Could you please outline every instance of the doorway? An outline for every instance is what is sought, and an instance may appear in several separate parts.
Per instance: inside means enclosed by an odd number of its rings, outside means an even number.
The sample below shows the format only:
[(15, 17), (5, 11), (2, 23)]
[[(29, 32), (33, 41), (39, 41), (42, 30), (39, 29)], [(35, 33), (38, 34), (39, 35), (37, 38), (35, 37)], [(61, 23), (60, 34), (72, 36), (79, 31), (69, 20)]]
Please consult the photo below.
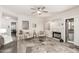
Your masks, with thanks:
[(66, 40), (64, 41), (69, 42), (73, 43), (74, 41), (74, 18), (69, 18), (71, 19), (66, 19), (65, 24), (65, 36)]
[(16, 22), (11, 22), (11, 35), (14, 41), (15, 39), (16, 41)]

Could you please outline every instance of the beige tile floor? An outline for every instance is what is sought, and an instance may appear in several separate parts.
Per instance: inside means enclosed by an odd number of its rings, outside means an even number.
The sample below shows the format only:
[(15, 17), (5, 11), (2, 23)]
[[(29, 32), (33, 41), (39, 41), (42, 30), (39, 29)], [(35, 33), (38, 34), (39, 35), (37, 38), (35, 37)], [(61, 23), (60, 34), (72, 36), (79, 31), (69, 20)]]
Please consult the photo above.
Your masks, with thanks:
[(78, 53), (79, 51), (78, 47), (77, 49), (75, 45), (68, 43), (60, 43), (58, 40), (46, 38), (47, 39), (43, 42), (40, 42), (38, 38), (34, 39), (28, 40), (19, 40), (17, 43), (17, 52), (20, 53)]

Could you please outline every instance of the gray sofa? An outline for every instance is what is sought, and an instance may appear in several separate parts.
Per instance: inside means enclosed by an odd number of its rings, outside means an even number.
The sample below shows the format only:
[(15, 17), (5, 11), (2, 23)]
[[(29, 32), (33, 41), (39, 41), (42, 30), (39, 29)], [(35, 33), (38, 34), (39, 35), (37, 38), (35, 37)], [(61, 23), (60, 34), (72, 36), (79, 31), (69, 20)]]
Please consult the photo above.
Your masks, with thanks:
[(3, 36), (0, 35), (0, 48), (3, 44), (4, 46), (4, 40)]

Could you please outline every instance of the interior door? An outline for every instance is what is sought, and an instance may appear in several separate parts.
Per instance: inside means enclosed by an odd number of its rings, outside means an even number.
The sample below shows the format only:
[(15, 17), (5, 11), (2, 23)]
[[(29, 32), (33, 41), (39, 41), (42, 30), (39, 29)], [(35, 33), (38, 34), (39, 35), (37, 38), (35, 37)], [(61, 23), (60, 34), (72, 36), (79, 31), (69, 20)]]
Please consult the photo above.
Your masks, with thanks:
[(12, 36), (16, 36), (16, 22), (11, 22), (11, 32)]
[(66, 37), (66, 42), (71, 41), (73, 42), (74, 40), (74, 18), (70, 18), (72, 19), (66, 19), (66, 25), (65, 23), (66, 27), (65, 25), (66, 35), (65, 33)]

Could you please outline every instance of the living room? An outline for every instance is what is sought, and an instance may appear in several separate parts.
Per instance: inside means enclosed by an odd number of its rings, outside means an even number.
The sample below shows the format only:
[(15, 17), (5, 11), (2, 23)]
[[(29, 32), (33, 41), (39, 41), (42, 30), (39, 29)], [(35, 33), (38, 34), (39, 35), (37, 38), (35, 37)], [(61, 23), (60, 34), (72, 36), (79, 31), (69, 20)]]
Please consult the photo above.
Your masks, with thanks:
[[(63, 6), (59, 5), (19, 5), (21, 6), (15, 5), (16, 6), (8, 5), (10, 6), (6, 5), (3, 5), (5, 6), (0, 6), (0, 22), (1, 20), (0, 25), (0, 35), (3, 36), (3, 40), (2, 40), (1, 44), (7, 46), (5, 45), (9, 45), (13, 42), (16, 42), (17, 43), (16, 48), (18, 53), (25, 53), (29, 51), (30, 52), (34, 52), (38, 53), (37, 52), (41, 53), (46, 52), (46, 53), (55, 52), (79, 52), (74, 50), (76, 49), (79, 50), (79, 35), (78, 37), (79, 30), (78, 32), (79, 28), (78, 29), (79, 22), (78, 24), (79, 20), (78, 21), (79, 17), (79, 14), (78, 9), (79, 11), (79, 6), (77, 5), (61, 5)], [(69, 34), (67, 35), (67, 33), (69, 32), (65, 31), (69, 29), (66, 29), (66, 20), (72, 19), (73, 17), (74, 21), (74, 27), (73, 30), (74, 28), (74, 37), (72, 36), (73, 34)], [(64, 45), (66, 46), (65, 42), (69, 43), (67, 45), (71, 47), (72, 48), (74, 49), (70, 49), (66, 47), (63, 48), (65, 49), (60, 48), (59, 47), (62, 47), (60, 46)], [(56, 46), (54, 46), (55, 49), (52, 48), (51, 47), (53, 46), (51, 45), (55, 45), (55, 41), (52, 41), (53, 40), (57, 40), (56, 44), (57, 44)], [(11, 52), (11, 50), (9, 51), (6, 50), (8, 49), (3, 49), (4, 54), (6, 52)], [(68, 35), (70, 35), (70, 38), (74, 38), (73, 41), (71, 40), (69, 40), (69, 36)], [(15, 35), (13, 38), (12, 33), (12, 32), (16, 34), (13, 35)], [(58, 45), (59, 50), (54, 51), (58, 48), (56, 47)], [(50, 50), (46, 49), (49, 47), (50, 48), (51, 48), (52, 49)], [(46, 46), (46, 48), (43, 49), (44, 46)], [(61, 49), (63, 50), (61, 51), (60, 51)], [(73, 26), (70, 26), (72, 27), (73, 27)], [(51, 43), (53, 42), (53, 44)], [(41, 43), (41, 47), (40, 45)], [(27, 49), (26, 47), (27, 45)], [(26, 44), (27, 43), (29, 44)], [(12, 49), (12, 46), (11, 47)], [(67, 49), (69, 50), (66, 50)], [(35, 51), (32, 51), (33, 50)]]

